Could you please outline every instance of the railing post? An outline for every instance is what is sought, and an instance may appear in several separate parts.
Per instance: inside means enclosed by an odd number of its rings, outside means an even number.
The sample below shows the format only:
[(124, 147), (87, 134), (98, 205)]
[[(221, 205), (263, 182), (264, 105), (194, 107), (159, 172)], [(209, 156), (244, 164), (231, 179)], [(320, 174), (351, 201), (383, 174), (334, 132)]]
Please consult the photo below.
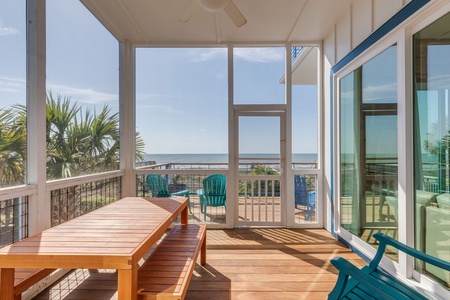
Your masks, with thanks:
[(120, 128), (120, 168), (125, 171), (125, 174), (122, 181), (122, 195), (123, 197), (136, 195), (136, 177), (134, 172), (135, 166), (135, 144), (136, 140), (135, 136), (136, 112), (136, 106), (134, 86), (135, 86), (135, 55), (134, 48), (130, 42), (120, 42), (119, 61), (120, 68), (119, 75), (119, 100), (120, 106), (119, 110)]

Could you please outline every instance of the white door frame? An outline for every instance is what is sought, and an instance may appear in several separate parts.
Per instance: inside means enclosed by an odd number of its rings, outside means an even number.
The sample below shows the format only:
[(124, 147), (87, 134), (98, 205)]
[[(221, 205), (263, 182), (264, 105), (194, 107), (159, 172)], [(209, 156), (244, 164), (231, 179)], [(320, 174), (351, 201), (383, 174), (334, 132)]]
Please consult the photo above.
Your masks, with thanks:
[[(232, 191), (234, 196), (234, 218), (233, 223), (235, 227), (269, 226), (274, 227), (286, 227), (286, 197), (288, 193), (286, 193), (286, 174), (290, 174), (285, 170), (289, 170), (289, 166), (286, 166), (286, 161), (285, 157), (286, 149), (286, 110), (284, 105), (235, 105), (234, 114), (234, 135), (235, 143), (231, 157), (234, 157), (234, 161), (229, 162), (234, 165), (233, 171), (234, 169), (235, 171), (232, 177), (234, 182), (234, 191)], [(252, 221), (248, 221), (244, 222), (239, 220), (239, 206), (238, 202), (239, 196), (239, 181), (243, 176), (239, 174), (239, 117), (245, 116), (266, 117), (279, 117), (280, 121), (280, 175), (267, 175), (268, 180), (280, 180), (280, 218), (279, 222)]]

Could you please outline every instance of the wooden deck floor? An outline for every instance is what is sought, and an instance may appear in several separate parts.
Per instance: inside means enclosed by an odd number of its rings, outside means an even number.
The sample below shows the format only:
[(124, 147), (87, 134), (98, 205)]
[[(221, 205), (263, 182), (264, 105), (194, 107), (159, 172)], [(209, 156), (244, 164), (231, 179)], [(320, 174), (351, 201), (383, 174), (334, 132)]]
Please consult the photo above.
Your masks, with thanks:
[[(204, 267), (197, 265), (189, 287), (186, 299), (200, 300), (205, 299), (224, 300), (236, 299), (257, 300), (274, 299), (286, 300), (295, 299), (325, 299), (335, 283), (338, 273), (330, 263), (330, 259), (336, 256), (343, 256), (359, 266), (365, 265), (364, 261), (355, 254), (338, 242), (326, 230), (312, 229), (291, 230), (287, 229), (237, 229), (235, 230), (208, 230), (207, 237), (207, 265)], [(112, 270), (83, 270), (72, 271), (64, 278), (34, 298), (38, 300), (75, 299), (79, 300), (90, 299), (100, 300), (107, 299), (117, 299), (117, 289), (116, 272)]]

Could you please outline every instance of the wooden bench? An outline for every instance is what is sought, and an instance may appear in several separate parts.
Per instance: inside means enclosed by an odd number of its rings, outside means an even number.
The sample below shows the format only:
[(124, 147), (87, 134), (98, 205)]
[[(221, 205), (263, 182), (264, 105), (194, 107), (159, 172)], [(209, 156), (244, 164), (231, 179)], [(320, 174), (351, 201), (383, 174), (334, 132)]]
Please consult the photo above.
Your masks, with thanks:
[(201, 265), (206, 265), (206, 225), (191, 224), (174, 226), (156, 249), (140, 268), (138, 272), (138, 299), (184, 299), (199, 254), (201, 251)]
[(23, 292), (49, 275), (57, 269), (15, 269), (14, 292), (15, 300), (20, 300)]
[(419, 251), (403, 244), (388, 236), (381, 233), (377, 233), (372, 236), (380, 242), (375, 256), (368, 266), (359, 269), (343, 258), (339, 257), (334, 258), (330, 261), (339, 271), (338, 279), (335, 286), (329, 295), (329, 299), (383, 299), (387, 300), (392, 299), (422, 299), (426, 300), (432, 298), (432, 293), (429, 295), (424, 295), (393, 276), (382, 270), (379, 266), (379, 264), (384, 254), (387, 244), (413, 257), (448, 271), (450, 271), (450, 262), (439, 259)]

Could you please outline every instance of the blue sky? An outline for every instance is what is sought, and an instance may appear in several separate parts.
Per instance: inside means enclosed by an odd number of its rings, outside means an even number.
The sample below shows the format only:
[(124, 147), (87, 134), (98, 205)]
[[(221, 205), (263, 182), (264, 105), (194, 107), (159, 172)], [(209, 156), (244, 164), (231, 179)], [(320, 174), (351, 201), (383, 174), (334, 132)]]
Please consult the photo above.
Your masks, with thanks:
[[(137, 49), (136, 91), (137, 101), (137, 118), (136, 125), (146, 144), (145, 151), (149, 153), (224, 153), (228, 151), (227, 105), (228, 97), (226, 48), (149, 49)], [(107, 103), (113, 111), (118, 111), (118, 43), (86, 9), (79, 1), (47, 0), (47, 89), (56, 94), (67, 96), (87, 108), (98, 109)], [(284, 48), (244, 48), (235, 50), (235, 103), (284, 103), (284, 86), (277, 82), (284, 73)], [(17, 103), (25, 104), (25, 0), (17, 1), (1, 1), (0, 9), (0, 108)], [(294, 87), (294, 109), (298, 110), (295, 115), (293, 132), (299, 137), (293, 140), (294, 152), (308, 153), (317, 152), (317, 145), (315, 129), (317, 106), (314, 102), (315, 87)], [(241, 152), (273, 153), (278, 151), (278, 143), (263, 143), (269, 136), (271, 140), (279, 135), (261, 118), (246, 127), (248, 132), (241, 131), (249, 142), (242, 146)]]

